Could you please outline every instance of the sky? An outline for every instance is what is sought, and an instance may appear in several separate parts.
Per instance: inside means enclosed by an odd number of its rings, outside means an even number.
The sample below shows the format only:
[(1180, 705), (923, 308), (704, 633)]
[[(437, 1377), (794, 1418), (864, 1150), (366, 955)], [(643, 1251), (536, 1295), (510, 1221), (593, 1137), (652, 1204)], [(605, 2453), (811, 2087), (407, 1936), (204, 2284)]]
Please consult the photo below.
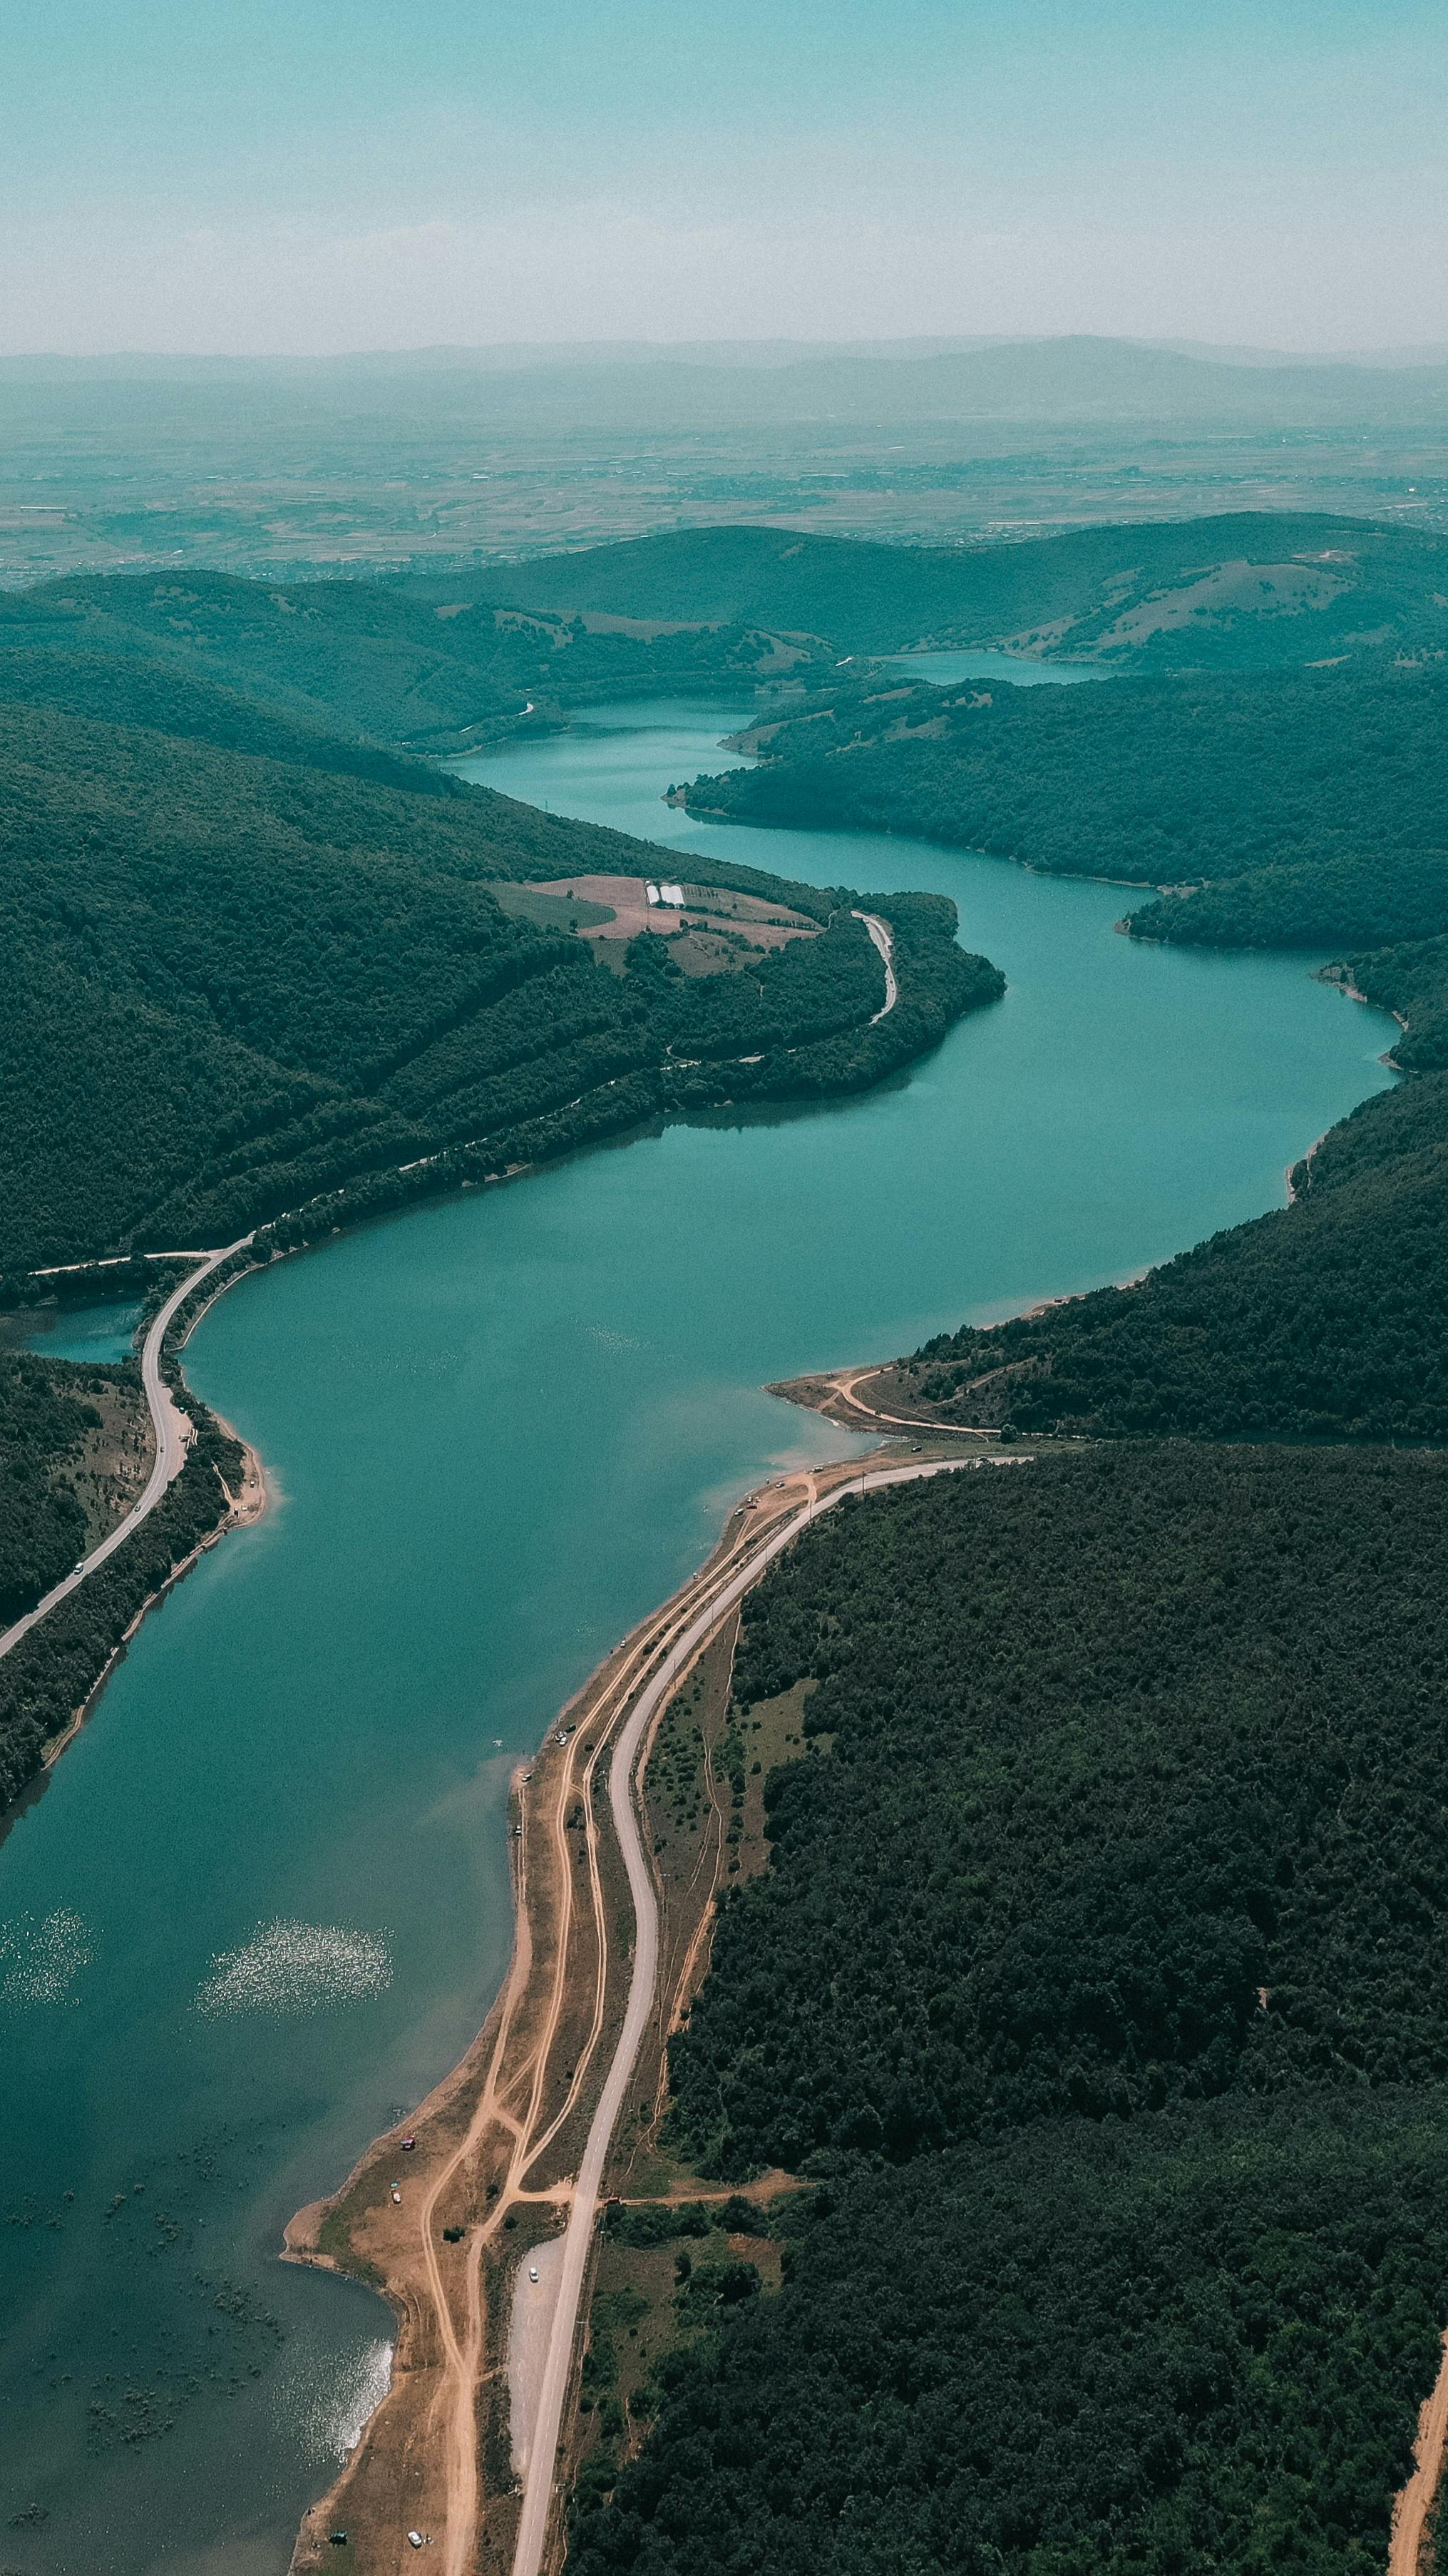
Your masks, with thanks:
[(1448, 11), (1441, 0), (511, 0), (6, 0), (0, 115), (0, 350), (318, 352), (525, 340), (886, 337), (919, 334), (1103, 332), (1312, 350), (1406, 347), (1448, 341)]

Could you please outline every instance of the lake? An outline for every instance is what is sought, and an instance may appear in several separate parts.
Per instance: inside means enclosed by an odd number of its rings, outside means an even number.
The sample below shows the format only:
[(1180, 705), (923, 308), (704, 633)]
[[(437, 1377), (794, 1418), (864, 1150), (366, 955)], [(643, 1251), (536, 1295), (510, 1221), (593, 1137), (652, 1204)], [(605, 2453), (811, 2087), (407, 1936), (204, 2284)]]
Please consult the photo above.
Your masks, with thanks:
[(722, 765), (717, 743), (753, 710), (692, 702), (595, 710), (567, 734), (514, 745), (469, 768), (511, 794), (657, 838), (681, 875), (707, 876), (710, 851), (823, 883), (942, 889), (960, 904), (963, 938), (1004, 967), (1010, 990), (913, 1071), (854, 1103), (680, 1124), (354, 1233), (246, 1283), (208, 1314), (187, 1356), (191, 1381), (261, 1449), (278, 1493), (267, 1519), (211, 1554), (145, 1626), (90, 1724), (0, 1844), (1, 2306), (0, 2564), (34, 2576), (282, 2576), (300, 2511), (325, 2483), (385, 2377), (389, 2316), (372, 2294), (275, 2263), (282, 2224), (455, 2061), (488, 2010), (510, 1941), (503, 1809), (508, 1768), (604, 1651), (705, 1555), (733, 1499), (774, 1467), (858, 1444), (761, 1392), (765, 1380), (908, 1349), (937, 1329), (1117, 1277), (1284, 1198), (1283, 1166), (1387, 1076), (1377, 1061), (1395, 1025), (1312, 980), (1311, 960), (1137, 947), (1113, 932), (1122, 892), (880, 836), (770, 833), (699, 823), (659, 801), (667, 784)]

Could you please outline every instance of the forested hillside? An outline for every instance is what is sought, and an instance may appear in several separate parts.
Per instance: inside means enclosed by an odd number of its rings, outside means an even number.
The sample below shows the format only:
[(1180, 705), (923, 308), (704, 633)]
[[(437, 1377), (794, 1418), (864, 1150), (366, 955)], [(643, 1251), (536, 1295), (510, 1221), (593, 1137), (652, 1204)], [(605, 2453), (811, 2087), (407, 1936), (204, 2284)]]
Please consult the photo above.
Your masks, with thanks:
[[(60, 1736), (90, 1698), (113, 1655), (150, 1599), (223, 1522), (243, 1477), (241, 1445), (174, 1380), (175, 1396), (192, 1418), (194, 1430), (183, 1468), (154, 1510), (110, 1557), (0, 1659), (0, 1809), (11, 1801), (39, 1769), (47, 1746)], [(89, 1410), (107, 1382), (139, 1372), (83, 1369), (47, 1361), (42, 1372), (55, 1416), (39, 1423), (31, 1406), (27, 1446), (10, 1449), (19, 1428), (11, 1403), (0, 1416), (0, 1436), (6, 1440), (6, 1474), (36, 1490), (48, 1482), (64, 1490), (82, 1430), (72, 1406), (78, 1387), (82, 1411)], [(12, 1616), (63, 1574), (79, 1552), (79, 1530), (69, 1550), (61, 1522), (42, 1523), (43, 1554), (32, 1548), (22, 1556), (23, 1596), (12, 1600)], [(13, 1492), (3, 1496), (6, 1508), (23, 1499)]]
[[(1448, 839), (1439, 787), (1448, 723), (1448, 665), (1401, 668), (1376, 659), (1328, 670), (1123, 680), (1088, 688), (929, 687), (876, 677), (805, 716), (761, 725), (748, 738), (765, 754), (761, 765), (695, 784), (688, 801), (757, 822), (809, 822), (913, 832), (1053, 871), (1159, 885), (1210, 882), (1213, 928), (1192, 933), (1203, 899), (1195, 898), (1171, 933), (1234, 944), (1376, 943), (1438, 921), (1448, 885)], [(1253, 917), (1231, 923), (1248, 881), (1265, 880)], [(1313, 900), (1273, 911), (1271, 890), (1297, 883)], [(1435, 859), (1422, 884), (1411, 867)]]
[(1109, 1449), (899, 1489), (821, 1519), (749, 1597), (734, 1681), (739, 1716), (805, 1681), (804, 1732), (830, 1749), (770, 1776), (772, 1867), (724, 1903), (709, 1976), (672, 2051), (674, 2137), (726, 2177), (783, 2162), (816, 2185), (783, 2209), (785, 2288), (732, 2310), (665, 2366), (642, 2456), (574, 2526), (582, 2570), (873, 2571), (883, 2566), (1031, 2576), (1143, 2569), (1377, 2569), (1448, 2305), (1442, 2125), (1448, 2046), (1442, 1679), (1447, 1663), (1444, 1462), (1421, 1454), (1175, 1445)]
[(1439, 789), (1448, 730), (1448, 668), (1439, 663), (1405, 670), (1371, 659), (1332, 670), (1127, 681), (1086, 689), (858, 687), (815, 715), (758, 730), (763, 765), (693, 782), (689, 805), (753, 822), (861, 827), (919, 834), (1054, 871), (1197, 891), (1131, 911), (1137, 934), (1221, 945), (1305, 945), (1360, 951), (1448, 930), (1448, 830)]
[(82, 1550), (87, 1517), (69, 1474), (89, 1429), (99, 1418), (86, 1396), (90, 1372), (26, 1355), (0, 1355), (0, 1628), (6, 1627), (68, 1570)]
[(176, 655), (110, 652), (47, 644), (0, 651), (0, 707), (34, 707), (211, 744), (219, 749), (243, 752), (438, 796), (461, 793), (460, 783), (445, 769), (388, 749), (360, 732), (332, 731), (313, 717), (202, 676)]
[(858, 685), (806, 717), (761, 725), (746, 738), (765, 754), (761, 766), (698, 779), (685, 792), (690, 807), (758, 824), (857, 826), (918, 834), (1063, 873), (1094, 875), (1161, 890), (1155, 900), (1130, 902), (1126, 926), (1135, 936), (1199, 945), (1319, 947), (1346, 961), (1355, 986), (1409, 1024), (1396, 1060), (1418, 1070), (1448, 1063), (1448, 831), (1440, 788), (1448, 745), (1448, 667), (1438, 661), (1406, 668), (1370, 657), (1336, 669), (1119, 682), (1089, 689), (913, 689)]
[(1303, 2103), (1217, 2102), (1124, 2125), (1060, 2124), (809, 2191), (781, 2213), (787, 2274), (781, 2293), (740, 2303), (668, 2363), (656, 2426), (608, 2500), (574, 2516), (568, 2564), (583, 2576), (984, 2576), (1265, 2576), (1381, 2576), (1393, 2493), (1409, 2471), (1409, 2434), (1437, 2359), (1448, 2246), (1444, 2096), (1401, 2099), (1349, 2090)]
[[(499, 1171), (655, 1113), (733, 1098), (824, 1095), (865, 1084), (935, 1041), (961, 1010), (1001, 989), (996, 973), (954, 946), (954, 908), (934, 898), (888, 898), (901, 957), (901, 1006), (872, 1029), (884, 995), (880, 963), (845, 899), (796, 890), (822, 932), (707, 981), (675, 974), (665, 943), (644, 938), (615, 977), (582, 940), (507, 916), (489, 884), (657, 865), (649, 847), (473, 788), (427, 795), (40, 708), (0, 712), (0, 882), (4, 923), (0, 1073), (9, 1107), (10, 1184), (0, 1216), (0, 1268), (11, 1271), (133, 1247), (216, 1242), (339, 1190), (359, 1209), (410, 1166), (405, 1191)], [(769, 895), (778, 881), (725, 870)]]
[[(716, 879), (815, 926), (776, 950), (754, 945), (737, 923), (713, 943), (710, 974), (681, 971), (689, 941), (646, 934), (602, 952), (574, 931), (600, 907), (529, 897), (532, 885), (657, 873), (652, 846), (536, 811), (405, 755), (515, 713), (532, 683), (551, 705), (624, 686), (737, 686), (763, 666), (809, 667), (810, 654), (740, 629), (631, 634), (342, 582), (286, 589), (202, 575), (76, 581), (0, 600), (0, 1079), (6, 1105), (6, 1188), (0, 1203), (0, 1276), (22, 1297), (32, 1270), (102, 1255), (227, 1241), (262, 1225), (281, 1249), (431, 1190), (490, 1178), (649, 1119), (746, 1099), (823, 1098), (869, 1084), (934, 1044), (961, 1012), (1001, 992), (997, 970), (956, 947), (954, 907), (932, 896), (886, 897), (900, 994), (883, 1018), (884, 971), (846, 888), (822, 891), (721, 862)], [(0, 1623), (29, 1607), (119, 1515), (126, 1480), (110, 1453), (124, 1372), (85, 1372), (19, 1358), (0, 1369)], [(235, 1448), (208, 1421), (165, 1505), (0, 1670), (0, 1801), (14, 1793), (74, 1711), (152, 1589), (219, 1521)]]
[[(1118, 1448), (922, 1484), (828, 1514), (750, 1597), (734, 1680), (742, 1709), (813, 1678), (803, 1731), (833, 1740), (830, 1759), (784, 1766), (769, 1783), (773, 1867), (723, 1909), (710, 1977), (672, 2054), (676, 2128), (689, 2147), (727, 2175), (832, 2149), (878, 2149), (892, 2159), (1069, 2110), (1127, 2114), (1175, 2098), (1307, 2081), (1448, 2081), (1448, 1785), (1441, 1776), (1442, 1715), (1430, 1676), (1448, 1670), (1448, 1465), (1433, 1456), (1182, 1445)], [(1414, 1899), (1382, 1914), (1400, 1877)]]
[(938, 1340), (868, 1383), (883, 1411), (1089, 1442), (844, 1506), (804, 1534), (748, 1599), (734, 1674), (738, 1739), (790, 1706), (811, 1751), (765, 1781), (772, 1863), (722, 1902), (707, 1976), (671, 2049), (669, 2136), (685, 2160), (737, 2183), (782, 2164), (810, 2186), (772, 2209), (784, 2286), (689, 2319), (636, 2406), (637, 2456), (600, 2454), (576, 2500), (570, 2561), (586, 2576), (684, 2576), (704, 2559), (727, 2575), (1124, 2576), (1124, 2570), (1365, 2576), (1379, 2568), (1448, 2316), (1441, 2135), (1447, 2071), (1443, 1619), (1448, 1361), (1448, 848), (1439, 795), (1448, 695), (1442, 669), (1365, 656), (1332, 671), (1125, 680), (1072, 692), (883, 687), (878, 673), (749, 734), (766, 765), (694, 786), (689, 802), (759, 820), (865, 824), (1167, 889), (1128, 923), (1139, 935), (1328, 948), (1357, 988), (1405, 1016), (1408, 1081), (1336, 1127), (1293, 1172), (1294, 1203), (1118, 1288)]
[(840, 652), (888, 653), (921, 645), (1008, 643), (1038, 654), (1101, 657), (1107, 666), (1196, 669), (1218, 663), (1280, 665), (1389, 645), (1440, 650), (1448, 639), (1448, 538), (1324, 515), (1265, 512), (1103, 527), (989, 546), (905, 547), (746, 526), (678, 531), (482, 572), (454, 592), (507, 606), (569, 615), (604, 612), (644, 620), (701, 618), (829, 638)]
[[(465, 748), (529, 716), (541, 723), (568, 707), (630, 692), (751, 691), (762, 678), (832, 673), (833, 656), (799, 638), (786, 643), (743, 620), (708, 621), (697, 609), (666, 626), (498, 610), (467, 577), (445, 582), (319, 581), (279, 585), (192, 570), (182, 575), (109, 575), (67, 579), (0, 596), (0, 696), (191, 733), (197, 689), (235, 692), (317, 733), (432, 754)], [(252, 749), (265, 745), (201, 727), (208, 737)], [(117, 701), (108, 709), (101, 696), (108, 673)]]

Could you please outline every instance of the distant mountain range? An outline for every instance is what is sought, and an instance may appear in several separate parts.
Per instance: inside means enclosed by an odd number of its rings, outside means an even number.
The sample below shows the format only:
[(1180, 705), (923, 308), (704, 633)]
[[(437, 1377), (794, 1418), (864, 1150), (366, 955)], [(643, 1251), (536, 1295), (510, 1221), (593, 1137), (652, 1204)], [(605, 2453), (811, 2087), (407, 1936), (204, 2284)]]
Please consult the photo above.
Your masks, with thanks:
[(502, 425), (763, 427), (808, 421), (919, 424), (931, 422), (1120, 423), (1255, 428), (1441, 426), (1448, 418), (1448, 363), (1442, 350), (1340, 357), (1221, 351), (1076, 335), (1037, 340), (839, 343), (550, 344), (368, 353), (322, 358), (19, 355), (0, 359), (0, 389), (15, 395), (131, 383), (163, 388), (248, 388), (365, 410), (465, 398), (479, 421)]

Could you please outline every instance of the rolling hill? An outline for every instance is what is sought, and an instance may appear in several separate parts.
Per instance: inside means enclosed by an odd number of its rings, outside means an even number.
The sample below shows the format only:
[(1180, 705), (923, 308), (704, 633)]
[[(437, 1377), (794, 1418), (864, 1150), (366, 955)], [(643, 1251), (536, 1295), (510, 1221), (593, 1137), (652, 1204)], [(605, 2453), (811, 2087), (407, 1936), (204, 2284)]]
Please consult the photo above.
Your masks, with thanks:
[[(433, 755), (464, 749), (529, 717), (545, 722), (565, 707), (631, 692), (752, 691), (759, 680), (810, 664), (812, 653), (759, 631), (758, 621), (691, 619), (658, 631), (651, 621), (595, 622), (498, 610), (464, 581), (437, 585), (333, 580), (280, 585), (204, 571), (73, 577), (0, 596), (0, 700), (44, 704), (250, 749), (271, 749), (237, 699), (265, 709), (309, 737), (294, 756), (417, 787), (438, 776), (357, 757), (382, 746)], [(350, 761), (338, 763), (337, 737), (354, 746)]]
[(840, 654), (896, 652), (923, 645), (994, 645), (1129, 668), (1301, 662), (1390, 646), (1443, 650), (1448, 644), (1448, 538), (1317, 514), (1247, 513), (1185, 521), (1099, 527), (996, 546), (939, 548), (887, 546), (775, 529), (736, 527), (669, 533), (454, 579), (451, 594), (526, 610), (743, 623), (826, 638)]
[(12, 1272), (133, 1248), (218, 1241), (324, 1198), (357, 1209), (523, 1163), (658, 1112), (736, 1096), (811, 1096), (857, 1087), (934, 1041), (960, 1010), (1000, 989), (998, 976), (954, 946), (954, 908), (932, 897), (894, 899), (902, 1004), (874, 1028), (883, 986), (879, 961), (844, 899), (724, 866), (724, 877), (818, 919), (821, 933), (767, 955), (746, 949), (737, 972), (694, 981), (674, 969), (666, 941), (644, 935), (612, 974), (569, 928), (510, 914), (491, 888), (597, 873), (647, 876), (658, 864), (651, 846), (471, 787), (417, 794), (285, 759), (32, 707), (0, 709), (0, 1085), (7, 1103), (8, 1185), (0, 1218), (0, 1270)]

